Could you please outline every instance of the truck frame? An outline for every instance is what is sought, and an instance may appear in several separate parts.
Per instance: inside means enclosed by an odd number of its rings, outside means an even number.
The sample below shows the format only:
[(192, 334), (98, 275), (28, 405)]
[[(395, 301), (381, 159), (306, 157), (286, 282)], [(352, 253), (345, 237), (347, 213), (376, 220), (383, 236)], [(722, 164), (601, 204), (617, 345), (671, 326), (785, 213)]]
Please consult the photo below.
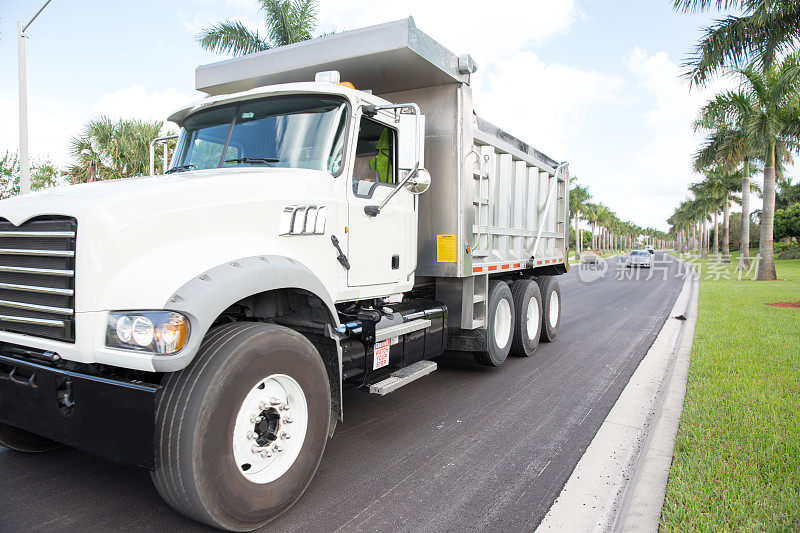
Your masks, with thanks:
[(558, 275), (568, 272), (568, 168), (479, 117), (474, 110), (470, 80), (477, 67), (469, 55), (457, 56), (422, 32), (408, 19), (337, 34), (196, 68), (196, 88), (209, 96), (169, 117), (182, 129), (166, 175), (76, 186), (0, 201), (0, 443), (20, 451), (42, 451), (64, 444), (151, 470), (156, 489), (173, 507), (195, 519), (232, 532), (256, 529), (290, 507), (310, 483), (338, 421), (343, 420), (342, 390), (362, 386), (382, 396), (436, 370), (435, 358), (446, 350), (469, 352), (484, 366), (501, 366), (509, 355), (532, 357), (540, 341), (556, 339), (562, 310)]

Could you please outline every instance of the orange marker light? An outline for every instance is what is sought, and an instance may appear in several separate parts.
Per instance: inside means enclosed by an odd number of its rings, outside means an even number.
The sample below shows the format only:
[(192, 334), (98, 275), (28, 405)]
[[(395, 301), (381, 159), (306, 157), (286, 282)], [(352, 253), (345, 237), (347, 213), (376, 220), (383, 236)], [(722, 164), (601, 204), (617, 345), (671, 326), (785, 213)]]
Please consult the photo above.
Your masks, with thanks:
[(354, 84), (350, 82), (344, 81), (346, 82), (340, 82), (339, 85), (355, 89)]

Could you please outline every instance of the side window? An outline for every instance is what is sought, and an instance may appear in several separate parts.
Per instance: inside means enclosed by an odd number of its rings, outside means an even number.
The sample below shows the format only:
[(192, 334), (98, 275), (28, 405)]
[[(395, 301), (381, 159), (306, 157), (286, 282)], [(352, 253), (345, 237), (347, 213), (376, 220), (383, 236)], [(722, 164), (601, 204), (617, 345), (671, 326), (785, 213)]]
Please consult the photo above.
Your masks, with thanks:
[(370, 197), (375, 188), (380, 185), (394, 186), (396, 182), (396, 130), (365, 117), (360, 121), (359, 134), (357, 140), (353, 179), (353, 186), (356, 196)]

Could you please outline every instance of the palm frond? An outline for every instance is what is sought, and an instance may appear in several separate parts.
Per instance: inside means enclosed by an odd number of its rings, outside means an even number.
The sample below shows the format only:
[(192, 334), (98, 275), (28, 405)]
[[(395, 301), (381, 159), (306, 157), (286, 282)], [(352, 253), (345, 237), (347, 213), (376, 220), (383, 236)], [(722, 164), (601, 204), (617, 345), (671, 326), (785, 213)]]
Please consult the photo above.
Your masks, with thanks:
[(265, 50), (271, 48), (270, 44), (262, 38), (257, 31), (252, 31), (239, 21), (223, 21), (202, 30), (197, 36), (197, 40), (204, 49), (218, 53), (228, 53), (234, 55), (243, 55)]
[(725, 10), (737, 7), (741, 4), (740, 0), (674, 0), (673, 5), (676, 10), (693, 13), (705, 11), (712, 7), (712, 6), (719, 10)]

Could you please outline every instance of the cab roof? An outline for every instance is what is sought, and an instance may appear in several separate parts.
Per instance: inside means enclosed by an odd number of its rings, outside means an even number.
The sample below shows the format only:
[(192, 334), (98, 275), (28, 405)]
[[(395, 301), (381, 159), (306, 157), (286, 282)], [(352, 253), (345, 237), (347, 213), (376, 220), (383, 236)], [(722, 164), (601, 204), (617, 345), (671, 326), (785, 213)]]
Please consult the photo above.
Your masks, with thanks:
[(267, 96), (291, 94), (315, 94), (340, 96), (346, 98), (354, 107), (361, 104), (385, 105), (391, 103), (386, 100), (377, 96), (336, 83), (326, 82), (298, 82), (266, 86), (229, 94), (223, 94), (204, 98), (180, 109), (169, 116), (168, 120), (181, 126), (183, 122), (189, 115), (201, 110), (229, 103), (255, 99)]

